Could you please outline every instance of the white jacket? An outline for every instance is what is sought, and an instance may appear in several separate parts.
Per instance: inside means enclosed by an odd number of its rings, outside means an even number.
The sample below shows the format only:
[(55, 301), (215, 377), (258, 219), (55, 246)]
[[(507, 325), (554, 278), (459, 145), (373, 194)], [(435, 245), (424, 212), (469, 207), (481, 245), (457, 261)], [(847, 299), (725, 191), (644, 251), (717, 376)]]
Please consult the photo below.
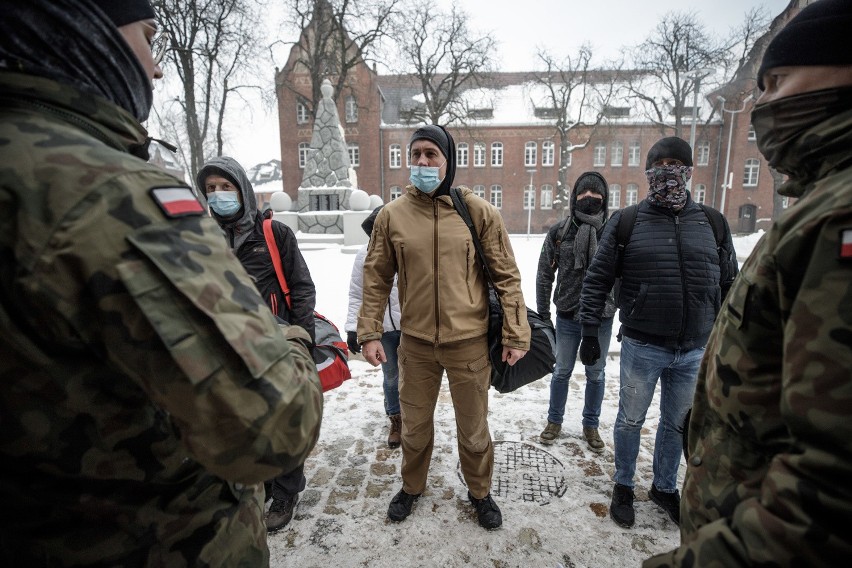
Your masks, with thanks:
[[(349, 289), (349, 299), (347, 319), (344, 328), (346, 332), (357, 331), (357, 322), (362, 302), (363, 286), (363, 269), (368, 247), (365, 243), (356, 255), (353, 265)], [(397, 285), (397, 278), (395, 275), (393, 286), (390, 293), (387, 307), (384, 314), (383, 326), (384, 332), (400, 330), (400, 308)]]

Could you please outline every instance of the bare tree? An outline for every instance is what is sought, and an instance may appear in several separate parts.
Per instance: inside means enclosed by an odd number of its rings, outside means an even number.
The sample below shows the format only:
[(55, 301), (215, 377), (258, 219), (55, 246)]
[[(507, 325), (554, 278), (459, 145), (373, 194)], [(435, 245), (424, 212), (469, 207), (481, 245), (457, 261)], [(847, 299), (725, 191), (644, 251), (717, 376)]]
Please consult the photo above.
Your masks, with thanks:
[[(661, 133), (681, 136), (684, 130), (683, 121), (685, 114), (690, 113), (692, 104), (688, 104), (688, 99), (699, 86), (701, 80), (709, 75), (711, 70), (719, 66), (724, 67), (729, 47), (707, 32), (704, 26), (693, 12), (670, 12), (663, 17), (652, 34), (641, 44), (632, 50), (632, 59), (637, 72), (629, 77), (627, 88), (630, 94), (643, 110), (648, 118), (658, 125)], [(675, 119), (672, 127), (669, 116)]]
[(154, 0), (153, 4), (158, 14), (159, 26), (169, 39), (169, 47), (164, 63), (166, 75), (171, 70), (176, 71), (179, 81), (179, 93), (170, 99), (159, 115), (163, 120), (175, 120), (166, 130), (173, 129), (189, 147), (188, 155), (184, 154), (191, 176), (200, 169), (207, 157), (222, 154), (224, 141), (223, 125), (226, 118), (229, 98), (248, 88), (259, 88), (256, 84), (246, 83), (254, 70), (253, 63), (258, 52), (260, 26), (258, 22), (257, 9), (260, 5), (256, 0)]
[(542, 118), (552, 118), (556, 137), (559, 144), (559, 164), (556, 195), (554, 199), (554, 207), (559, 209), (561, 219), (570, 201), (570, 189), (567, 182), (568, 166), (572, 152), (586, 147), (605, 116), (605, 111), (614, 91), (617, 74), (615, 70), (591, 70), (592, 51), (588, 45), (583, 45), (575, 55), (559, 60), (546, 51), (539, 51), (537, 56), (544, 70), (532, 73), (533, 85), (530, 96), (536, 115)]
[(397, 27), (395, 34), (403, 60), (401, 64), (417, 78), (424, 100), (423, 106), (414, 109), (410, 120), (447, 124), (451, 123), (464, 124), (471, 116), (471, 107), (463, 101), (462, 93), (480, 85), (484, 75), (493, 68), (496, 43), (490, 34), (478, 35), (469, 30), (467, 14), (454, 6), (449, 13), (442, 12), (433, 6), (417, 3), (411, 10), (404, 25)]
[(334, 87), (333, 96), (336, 101), (348, 84), (350, 72), (357, 66), (370, 60), (371, 53), (380, 49), (382, 41), (386, 38), (392, 21), (398, 13), (397, 8), (402, 0), (294, 0), (291, 7), (291, 24), (300, 34), (297, 44), (296, 59), (289, 75), (306, 74), (310, 77), (310, 95), (306, 98), (304, 86), (291, 81), (280, 85), (293, 92), (306, 107), (310, 115), (314, 117), (322, 96), (320, 88), (324, 79), (328, 78)]

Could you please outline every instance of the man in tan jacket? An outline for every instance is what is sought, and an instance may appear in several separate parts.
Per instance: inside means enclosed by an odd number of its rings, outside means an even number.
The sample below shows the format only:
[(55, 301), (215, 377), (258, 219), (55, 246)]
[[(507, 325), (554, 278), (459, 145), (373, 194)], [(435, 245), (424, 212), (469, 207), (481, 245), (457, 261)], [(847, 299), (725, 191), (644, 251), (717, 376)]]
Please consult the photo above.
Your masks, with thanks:
[[(486, 278), (476, 257), (470, 231), (454, 209), (449, 192), (455, 173), (455, 144), (449, 133), (441, 126), (429, 125), (417, 129), (410, 140), (411, 183), (406, 194), (384, 207), (376, 219), (364, 267), (363, 302), (358, 321), (358, 336), (366, 360), (375, 366), (386, 360), (381, 343), (383, 313), (397, 272), (402, 334), (399, 352), (400, 371), (399, 386), (402, 420), (403, 486), (391, 502), (387, 516), (396, 523), (405, 519), (425, 487), (434, 442), (433, 415), (444, 370), (447, 374), (456, 417), (459, 455), (469, 497), (477, 512), (479, 524), (489, 530), (502, 525), (501, 512), (489, 494), (493, 467), (493, 448), (487, 422), (488, 398), (491, 368), (487, 352), (488, 298)], [(462, 186), (462, 194), (473, 218), (505, 314), (502, 334), (503, 360), (514, 365), (529, 349), (530, 334), (518, 270), (501, 215), (498, 210)]]

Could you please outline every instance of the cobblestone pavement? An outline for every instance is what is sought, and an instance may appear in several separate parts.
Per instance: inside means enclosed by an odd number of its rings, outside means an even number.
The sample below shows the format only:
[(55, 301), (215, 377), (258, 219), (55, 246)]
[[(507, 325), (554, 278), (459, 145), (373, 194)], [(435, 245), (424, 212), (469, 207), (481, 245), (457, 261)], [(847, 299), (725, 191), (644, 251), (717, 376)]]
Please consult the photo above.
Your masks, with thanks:
[(358, 361), (352, 361), (353, 379), (326, 395), (325, 416), (319, 444), (306, 463), (307, 489), (303, 492), (293, 521), (287, 527), (268, 536), (272, 567), (516, 567), (596, 567), (637, 566), (648, 556), (675, 547), (679, 541), (678, 529), (646, 496), (650, 487), (653, 435), (659, 415), (656, 397), (647, 416), (637, 467), (636, 524), (630, 531), (619, 528), (608, 517), (613, 471), (612, 430), (617, 410), (618, 358), (614, 356), (607, 364), (607, 392), (601, 418), (601, 435), (608, 447), (601, 455), (590, 451), (582, 438), (580, 420), (585, 379), (574, 371), (562, 433), (553, 445), (542, 445), (537, 437), (545, 425), (549, 393), (549, 377), (505, 396), (491, 390), (489, 422), (495, 445), (495, 474), (492, 492), (503, 513), (503, 528), (488, 532), (479, 527), (459, 473), (454, 420), (449, 391), (444, 380), (435, 416), (435, 444), (427, 490), (418, 500), (410, 517), (397, 525), (386, 519), (388, 502), (401, 486), (399, 471), (401, 451), (386, 448), (387, 422), (383, 409), (380, 371)]

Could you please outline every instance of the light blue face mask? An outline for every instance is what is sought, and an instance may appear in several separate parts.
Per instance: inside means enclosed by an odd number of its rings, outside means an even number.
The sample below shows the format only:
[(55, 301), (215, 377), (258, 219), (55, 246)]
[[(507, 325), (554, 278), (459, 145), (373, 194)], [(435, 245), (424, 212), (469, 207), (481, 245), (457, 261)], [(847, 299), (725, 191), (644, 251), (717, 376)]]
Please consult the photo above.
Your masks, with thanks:
[(410, 168), (410, 182), (417, 188), (425, 193), (431, 193), (437, 189), (443, 180), (437, 176), (439, 176), (440, 167), (424, 166), (416, 166), (412, 165)]
[(207, 194), (207, 200), (212, 210), (218, 215), (224, 217), (230, 217), (237, 213), (241, 207), (239, 199), (238, 192), (234, 191), (215, 191)]

